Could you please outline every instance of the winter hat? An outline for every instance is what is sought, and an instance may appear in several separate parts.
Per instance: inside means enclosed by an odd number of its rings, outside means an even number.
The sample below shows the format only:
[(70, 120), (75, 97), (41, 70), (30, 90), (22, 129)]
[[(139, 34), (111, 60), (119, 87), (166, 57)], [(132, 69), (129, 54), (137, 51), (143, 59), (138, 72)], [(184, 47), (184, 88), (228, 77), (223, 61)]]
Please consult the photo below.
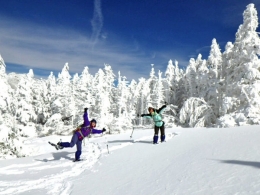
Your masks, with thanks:
[(95, 119), (93, 119), (89, 122), (93, 123), (91, 122), (97, 123)]

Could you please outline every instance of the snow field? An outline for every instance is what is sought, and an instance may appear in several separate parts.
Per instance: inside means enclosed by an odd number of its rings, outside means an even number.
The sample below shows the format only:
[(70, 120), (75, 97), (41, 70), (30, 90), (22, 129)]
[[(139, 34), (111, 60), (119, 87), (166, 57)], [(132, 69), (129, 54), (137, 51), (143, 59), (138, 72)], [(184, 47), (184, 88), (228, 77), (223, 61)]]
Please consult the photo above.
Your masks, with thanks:
[[(38, 146), (39, 154), (24, 158), (5, 160), (0, 161), (0, 194), (24, 194), (29, 195), (36, 194), (40, 195), (47, 194), (55, 195), (60, 194), (65, 195), (104, 194), (108, 195), (133, 194), (194, 195), (222, 195), (237, 194), (246, 195), (260, 194), (260, 160), (259, 141), (260, 137), (259, 126), (247, 126), (223, 129), (193, 128), (182, 128), (166, 129), (166, 143), (156, 145), (152, 144), (153, 130), (138, 129), (134, 131), (132, 139), (130, 139), (131, 131), (121, 134), (108, 135), (92, 137), (83, 144), (82, 162), (72, 162), (76, 148), (70, 148), (57, 151), (54, 147), (50, 146), (46, 141), (58, 142), (61, 136), (52, 136), (26, 141), (28, 147)], [(70, 140), (70, 136), (62, 136), (63, 141)], [(108, 155), (107, 145), (109, 150)]]

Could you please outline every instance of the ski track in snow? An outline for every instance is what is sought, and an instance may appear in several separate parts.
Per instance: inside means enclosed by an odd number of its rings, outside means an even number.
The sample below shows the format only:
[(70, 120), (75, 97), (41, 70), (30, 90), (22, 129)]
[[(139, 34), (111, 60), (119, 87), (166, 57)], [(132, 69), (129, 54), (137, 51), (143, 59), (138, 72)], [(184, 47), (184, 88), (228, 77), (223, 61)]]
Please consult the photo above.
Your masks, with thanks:
[[(42, 189), (47, 194), (55, 195), (59, 194), (63, 195), (67, 195), (71, 193), (73, 186), (71, 178), (76, 177), (86, 171), (96, 172), (96, 170), (92, 169), (93, 165), (98, 162), (99, 158), (103, 155), (112, 154), (111, 152), (142, 141), (151, 142), (152, 145), (152, 136), (145, 136), (134, 140), (133, 139), (117, 141), (109, 141), (97, 143), (88, 142), (83, 148), (81, 157), (83, 161), (73, 163), (75, 152), (75, 146), (70, 152), (63, 150), (56, 151), (50, 156), (42, 155), (34, 157), (27, 157), (31, 161), (24, 164), (14, 164), (3, 167), (0, 168), (0, 178), (5, 177), (5, 181), (0, 180), (0, 195), (15, 194), (25, 193), (28, 194), (34, 194), (34, 190)], [(169, 133), (165, 136), (169, 139), (173, 138), (178, 133)], [(109, 152), (107, 148), (107, 147), (109, 147)]]
[[(72, 186), (73, 185), (65, 180), (68, 178), (75, 177), (79, 175), (83, 172), (88, 169), (90, 170), (93, 165), (97, 162), (100, 157), (102, 152), (100, 146), (94, 143), (90, 143), (85, 147), (83, 148), (82, 157), (83, 161), (74, 163), (71, 159), (74, 159), (74, 153), (70, 153), (66, 158), (55, 159), (55, 158), (40, 159), (40, 157), (34, 157), (35, 162), (28, 164), (15, 164), (0, 168), (0, 179), (4, 175), (12, 175), (12, 180), (11, 182), (3, 181), (0, 180), (0, 194), (16, 194), (42, 188), (42, 189), (47, 190), (47, 194), (69, 194)], [(37, 172), (44, 170), (45, 175), (43, 177), (41, 172), (41, 178), (37, 178)], [(18, 175), (22, 174), (28, 176), (28, 179), (20, 180)], [(13, 178), (17, 176), (17, 179), (13, 179)]]

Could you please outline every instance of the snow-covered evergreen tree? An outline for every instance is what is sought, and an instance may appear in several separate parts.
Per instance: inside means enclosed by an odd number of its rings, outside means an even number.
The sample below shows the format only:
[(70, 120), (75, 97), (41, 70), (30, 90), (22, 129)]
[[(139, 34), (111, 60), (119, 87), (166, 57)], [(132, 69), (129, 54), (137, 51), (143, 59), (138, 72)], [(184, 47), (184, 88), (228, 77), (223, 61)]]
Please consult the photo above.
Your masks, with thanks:
[(96, 119), (97, 121), (98, 119), (98, 125), (103, 126), (101, 127), (107, 126), (107, 123), (109, 123), (109, 117), (106, 116), (109, 115), (110, 111), (111, 104), (109, 96), (109, 94), (106, 90), (106, 86), (110, 86), (105, 79), (105, 74), (103, 70), (101, 69), (99, 69), (97, 73), (95, 75), (93, 84), (92, 89), (93, 101), (94, 99), (93, 105), (91, 108), (92, 113), (91, 111), (90, 115)]
[(220, 108), (223, 91), (222, 91), (220, 83), (222, 76), (222, 54), (215, 38), (214, 40), (213, 38), (210, 53), (207, 63), (209, 68), (208, 79), (208, 86), (207, 93), (205, 99), (208, 103), (210, 105), (211, 105), (215, 115), (219, 116), (220, 112)]
[(197, 83), (196, 85), (198, 96), (198, 97), (203, 98), (205, 98), (207, 92), (209, 79), (208, 77), (209, 69), (207, 67), (206, 60), (203, 60), (201, 54), (199, 54), (195, 62), (196, 72)]
[(190, 127), (198, 127), (211, 126), (216, 122), (216, 118), (210, 105), (209, 105), (201, 98), (191, 97), (186, 101), (180, 111), (180, 121), (181, 123)]
[[(260, 54), (260, 40), (257, 32), (256, 31), (258, 24), (257, 12), (253, 4), (249, 4), (243, 14), (243, 24), (239, 26), (239, 28), (236, 34), (236, 39), (233, 47), (231, 53), (232, 58), (227, 62), (230, 66), (226, 67), (227, 69), (226, 84), (227, 84), (225, 101), (222, 102), (231, 106), (222, 105), (225, 107), (229, 107), (230, 109), (226, 111), (228, 113), (237, 112), (243, 113), (248, 119), (248, 123), (258, 123), (258, 119), (260, 112), (259, 93), (260, 88), (259, 84), (260, 80), (260, 61), (258, 57)], [(231, 102), (227, 101), (229, 96), (231, 98)], [(254, 118), (258, 115), (257, 119)]]
[[(149, 88), (146, 88), (146, 82), (145, 78), (140, 78), (138, 83), (137, 84), (136, 89), (132, 94), (135, 100), (137, 101), (135, 111), (136, 109), (136, 114), (139, 115), (145, 113), (146, 111), (147, 102), (146, 101), (149, 94)], [(141, 123), (143, 122), (142, 120)]]
[(196, 67), (196, 63), (194, 59), (192, 57), (189, 62), (189, 64), (186, 70), (186, 77), (187, 81), (186, 84), (186, 88), (189, 92), (189, 96), (192, 97), (198, 97), (198, 90), (197, 92), (198, 88), (197, 80)]
[(182, 71), (179, 69), (177, 60), (176, 62), (175, 60), (175, 64), (174, 66), (171, 59), (168, 63), (168, 65), (165, 74), (166, 78), (164, 83), (165, 95), (165, 101), (169, 103), (176, 104), (178, 104), (178, 91), (180, 90), (179, 86), (179, 82), (183, 75)]
[[(225, 50), (223, 54), (222, 71), (221, 76), (222, 74), (222, 78), (219, 84), (220, 84), (220, 89), (222, 94), (221, 95), (220, 104), (220, 108), (219, 112), (220, 116), (222, 116), (226, 114), (228, 110), (224, 108), (225, 105), (224, 100), (226, 97), (227, 93), (226, 93), (228, 86), (228, 78), (231, 73), (232, 72), (228, 72), (231, 70), (232, 63), (232, 59), (233, 53), (232, 55), (233, 44), (230, 42), (228, 42), (225, 47)], [(229, 97), (228, 99), (230, 99)]]
[(121, 76), (120, 71), (118, 73), (118, 84), (116, 92), (116, 100), (117, 104), (116, 109), (116, 115), (115, 113), (116, 118), (113, 123), (115, 124), (114, 128), (120, 132), (129, 128), (131, 128), (132, 120), (132, 114), (131, 110), (132, 108), (129, 104), (131, 101), (130, 91), (128, 87), (129, 82), (127, 81), (125, 76)]
[(33, 103), (33, 93), (32, 88), (34, 81), (33, 76), (34, 78), (34, 75), (32, 69), (30, 69), (29, 73), (25, 76), (20, 78), (16, 92), (17, 103), (16, 110), (16, 119), (24, 125), (26, 125), (30, 122), (35, 122), (37, 121), (37, 117), (35, 113), (35, 109)]

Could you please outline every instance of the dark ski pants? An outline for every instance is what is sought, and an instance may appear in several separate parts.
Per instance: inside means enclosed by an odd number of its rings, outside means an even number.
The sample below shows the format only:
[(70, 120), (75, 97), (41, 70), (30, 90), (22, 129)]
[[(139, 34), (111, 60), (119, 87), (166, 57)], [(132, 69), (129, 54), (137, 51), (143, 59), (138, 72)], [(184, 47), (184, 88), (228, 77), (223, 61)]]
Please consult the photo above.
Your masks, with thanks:
[(165, 141), (165, 130), (164, 121), (163, 124), (161, 127), (154, 126), (154, 143), (157, 143), (158, 139), (159, 130), (160, 130), (161, 140), (162, 142)]
[(79, 140), (77, 134), (75, 133), (72, 138), (71, 141), (72, 142), (63, 142), (60, 144), (64, 147), (74, 147), (75, 143), (77, 147), (77, 150), (75, 154), (75, 158), (76, 160), (80, 159), (81, 152), (82, 148), (82, 140)]

